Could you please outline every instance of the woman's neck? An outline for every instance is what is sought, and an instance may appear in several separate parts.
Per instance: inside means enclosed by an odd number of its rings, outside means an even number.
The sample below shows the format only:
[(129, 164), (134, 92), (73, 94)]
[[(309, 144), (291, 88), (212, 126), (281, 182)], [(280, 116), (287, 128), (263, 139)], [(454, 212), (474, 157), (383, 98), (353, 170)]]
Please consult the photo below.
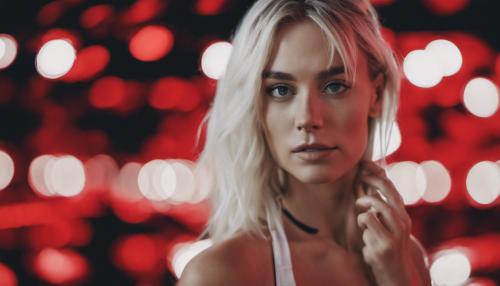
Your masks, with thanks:
[[(314, 234), (315, 238), (338, 240), (339, 236), (339, 231), (343, 231), (343, 224), (345, 221), (345, 216), (347, 212), (353, 204), (354, 196), (353, 190), (356, 170), (348, 172), (348, 173), (334, 182), (322, 184), (305, 184), (292, 177), (288, 178), (287, 190), (282, 200), (283, 207), (287, 209), (292, 215), (295, 218), (308, 226), (318, 229), (318, 233)], [(297, 228), (298, 233), (303, 232), (297, 236), (305, 236), (310, 235)]]

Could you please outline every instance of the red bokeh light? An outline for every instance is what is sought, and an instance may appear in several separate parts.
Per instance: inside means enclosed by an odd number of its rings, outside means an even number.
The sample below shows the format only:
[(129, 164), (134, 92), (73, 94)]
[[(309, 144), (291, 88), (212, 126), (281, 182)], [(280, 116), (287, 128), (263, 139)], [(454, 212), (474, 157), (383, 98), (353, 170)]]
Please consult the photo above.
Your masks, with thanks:
[(114, 213), (119, 219), (125, 222), (132, 224), (136, 224), (144, 222), (148, 219), (153, 215), (153, 211), (148, 201), (142, 200), (137, 202), (126, 200), (128, 199), (115, 197), (111, 201), (111, 206)]
[(424, 0), (423, 3), (434, 13), (440, 15), (448, 15), (456, 13), (462, 10), (468, 6), (470, 4), (470, 0), (455, 0), (451, 1), (435, 0)]
[(160, 271), (163, 267), (163, 254), (157, 242), (151, 237), (147, 235), (139, 234), (137, 235), (132, 235), (121, 239), (115, 244), (113, 254), (113, 262), (119, 267), (134, 275), (141, 276), (145, 276), (154, 275)]
[(215, 15), (221, 12), (226, 6), (228, 1), (226, 0), (197, 0), (195, 8), (196, 13), (207, 16)]
[(126, 85), (125, 81), (117, 77), (110, 76), (101, 78), (95, 82), (90, 89), (89, 94), (89, 99), (92, 105), (98, 108), (112, 108), (118, 106), (124, 99), (126, 92)]
[(158, 80), (153, 86), (150, 94), (149, 101), (152, 106), (158, 109), (178, 109), (182, 111), (189, 111), (195, 109), (201, 101), (201, 96), (199, 91), (195, 85), (186, 80), (172, 77), (165, 77), (165, 78)]
[(88, 29), (97, 27), (108, 19), (111, 19), (114, 13), (114, 9), (113, 6), (106, 4), (96, 5), (89, 8), (85, 10), (82, 14), (80, 18), (80, 23), (83, 27)]
[(15, 274), (10, 268), (5, 265), (1, 263), (0, 264), (0, 285), (5, 286), (16, 286), (17, 284), (17, 280)]
[(36, 19), (39, 24), (43, 26), (48, 26), (54, 23), (62, 16), (65, 9), (64, 3), (61, 1), (53, 1), (43, 6), (39, 11)]
[(132, 55), (137, 59), (143, 61), (155, 61), (160, 59), (172, 50), (174, 42), (174, 37), (171, 31), (165, 27), (161, 26), (147, 26), (138, 31), (132, 38), (130, 41), (129, 48)]
[(70, 71), (60, 79), (70, 82), (81, 81), (86, 81), (91, 79), (104, 70), (108, 64), (110, 59), (110, 55), (108, 51), (105, 47), (99, 45), (95, 45), (80, 50), (77, 55), (76, 59)]
[(89, 265), (86, 259), (78, 253), (72, 250), (67, 249), (57, 250), (59, 249), (46, 248), (39, 253), (35, 258), (33, 264), (35, 272), (43, 279), (49, 283), (60, 284), (74, 282), (84, 279), (89, 273)]
[(92, 237), (92, 228), (87, 222), (78, 220), (60, 220), (56, 222), (48, 224), (34, 226), (27, 231), (27, 239), (32, 249), (41, 249), (49, 247), (57, 248), (69, 246), (82, 246), (88, 244)]
[(164, 11), (168, 2), (164, 0), (137, 0), (129, 9), (122, 14), (122, 22), (126, 24), (133, 24), (142, 23), (153, 19)]
[(64, 39), (70, 42), (73, 47), (77, 50), (79, 49), (81, 45), (81, 41), (75, 32), (69, 30), (57, 28), (55, 28), (46, 32), (36, 41), (35, 46), (35, 50), (38, 51), (43, 45), (49, 41), (59, 39)]

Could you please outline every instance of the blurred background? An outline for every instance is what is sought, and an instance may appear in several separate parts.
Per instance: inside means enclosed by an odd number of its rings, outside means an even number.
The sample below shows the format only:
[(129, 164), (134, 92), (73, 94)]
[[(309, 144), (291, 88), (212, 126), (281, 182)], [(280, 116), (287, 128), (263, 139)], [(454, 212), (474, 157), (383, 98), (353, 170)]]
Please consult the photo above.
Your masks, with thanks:
[[(135, 285), (140, 286), (173, 285), (190, 258), (211, 244), (209, 240), (196, 241), (211, 209), (206, 200), (210, 183), (204, 169), (196, 167), (196, 158), (203, 145), (203, 135), (197, 145), (197, 130), (212, 101), (217, 80), (223, 75), (226, 61), (231, 51), (230, 36), (253, 0), (93, 0), (19, 1), (1, 0), (0, 5), (0, 285)], [(500, 285), (500, 119), (498, 86), (500, 82), (500, 2), (493, 0), (373, 0), (384, 26), (383, 34), (401, 60), (404, 72), (398, 121), (392, 134), (387, 171), (401, 193), (413, 221), (413, 232), (429, 253), (432, 279), (436, 285)]]

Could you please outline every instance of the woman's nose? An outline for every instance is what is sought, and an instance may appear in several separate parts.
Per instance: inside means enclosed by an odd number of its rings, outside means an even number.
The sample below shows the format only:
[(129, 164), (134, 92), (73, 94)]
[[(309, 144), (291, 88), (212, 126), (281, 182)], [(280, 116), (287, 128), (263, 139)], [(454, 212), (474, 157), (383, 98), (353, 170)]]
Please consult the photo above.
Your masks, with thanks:
[(322, 104), (326, 104), (323, 101), (322, 103), (318, 93), (313, 91), (308, 91), (303, 94), (303, 96), (299, 96), (297, 101), (296, 116), (296, 120), (295, 124), (298, 131), (304, 131), (309, 132), (320, 129), (323, 125)]

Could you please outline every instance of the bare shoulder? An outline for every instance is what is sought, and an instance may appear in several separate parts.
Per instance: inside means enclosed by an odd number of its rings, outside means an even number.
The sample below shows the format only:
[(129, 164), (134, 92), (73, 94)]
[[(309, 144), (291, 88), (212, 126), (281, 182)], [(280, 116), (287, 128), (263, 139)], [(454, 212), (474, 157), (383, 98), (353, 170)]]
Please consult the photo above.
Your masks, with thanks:
[(216, 244), (200, 253), (190, 261), (184, 270), (177, 285), (181, 286), (202, 285), (255, 285), (256, 280), (255, 273), (259, 273), (259, 268), (262, 264), (256, 263), (255, 258), (268, 255), (271, 260), (270, 247), (265, 239), (251, 236), (247, 234), (240, 234), (232, 238)]
[(411, 243), (410, 243), (412, 259), (415, 265), (417, 272), (417, 274), (420, 278), (421, 285), (431, 285), (431, 280), (429, 272), (429, 262), (427, 253), (423, 245), (419, 242), (417, 238), (411, 235)]

